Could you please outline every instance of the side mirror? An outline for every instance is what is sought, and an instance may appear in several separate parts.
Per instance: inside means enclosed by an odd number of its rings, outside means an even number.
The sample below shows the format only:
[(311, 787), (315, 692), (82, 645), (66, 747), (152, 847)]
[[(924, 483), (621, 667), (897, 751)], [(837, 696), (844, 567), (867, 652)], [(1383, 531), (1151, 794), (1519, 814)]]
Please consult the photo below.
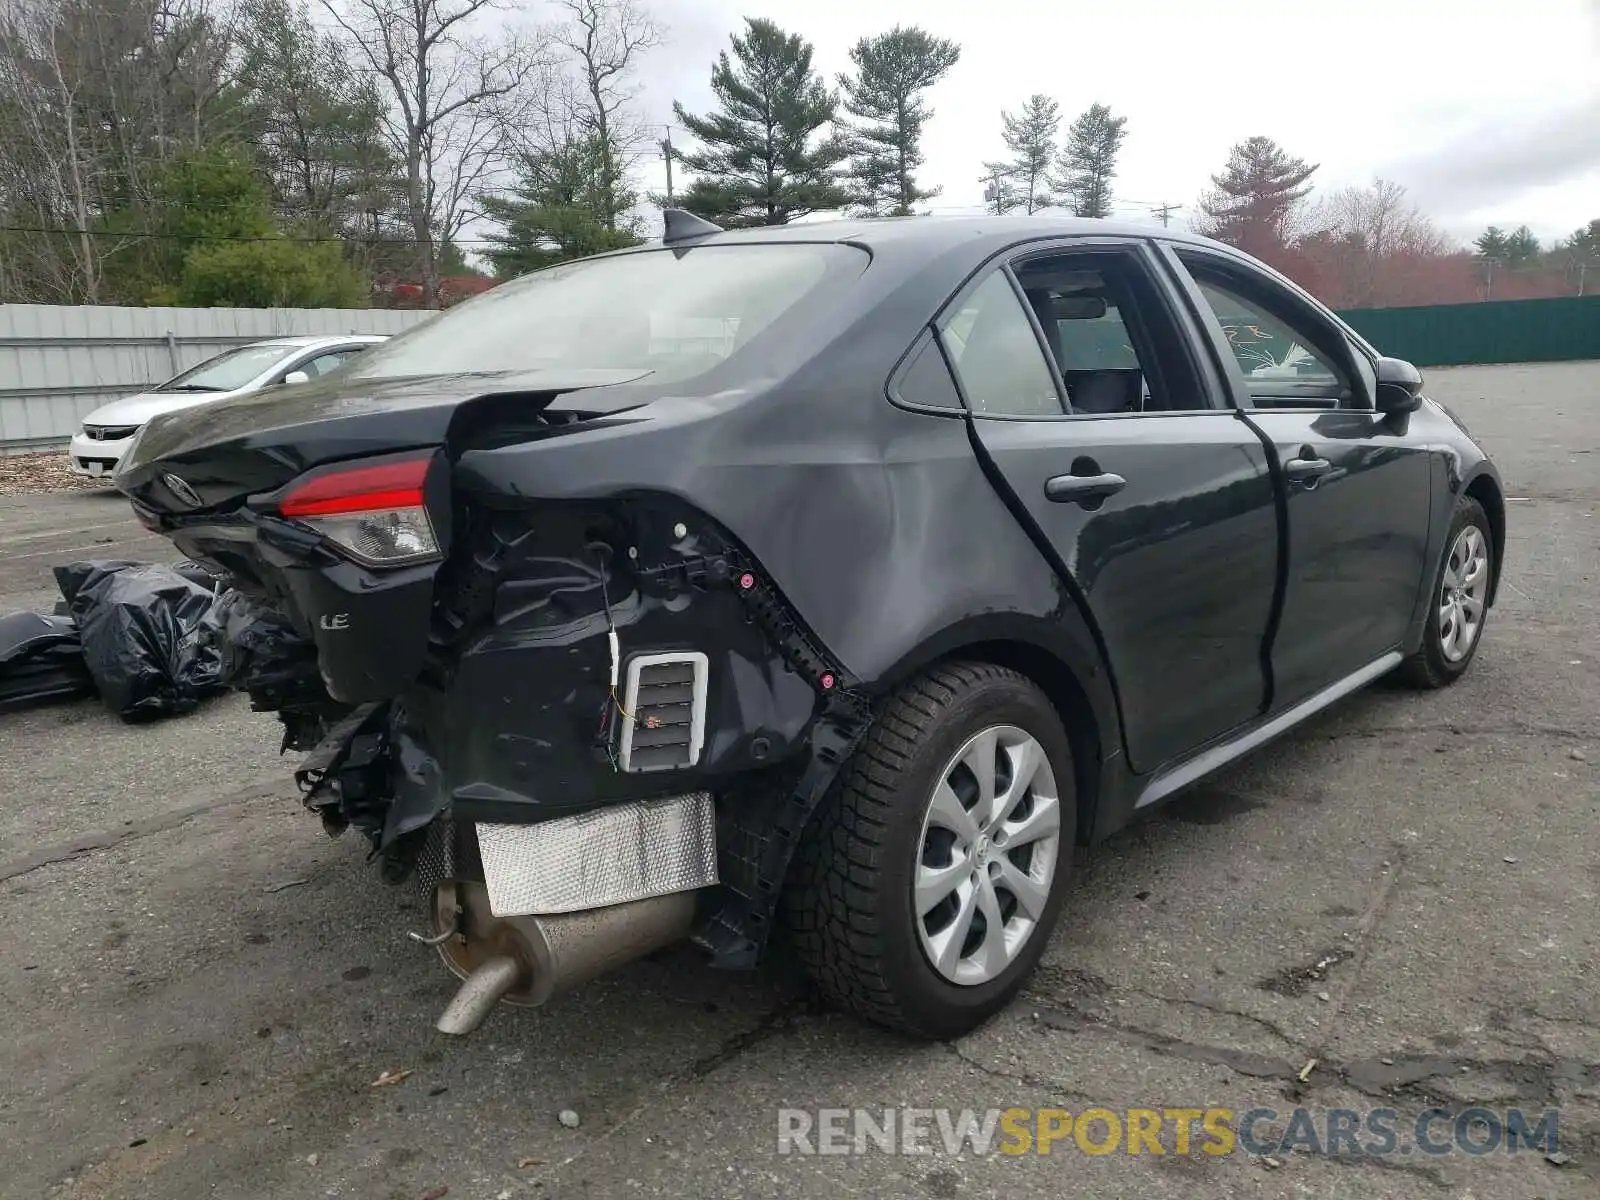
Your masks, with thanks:
[(283, 380), (284, 385), (292, 385), (301, 384), (309, 382), (311, 377), (308, 373), (302, 370), (295, 370), (286, 374)]
[(1421, 405), (1423, 380), (1419, 370), (1410, 362), (1394, 358), (1383, 357), (1378, 359), (1376, 366), (1376, 409), (1385, 416), (1413, 412)]

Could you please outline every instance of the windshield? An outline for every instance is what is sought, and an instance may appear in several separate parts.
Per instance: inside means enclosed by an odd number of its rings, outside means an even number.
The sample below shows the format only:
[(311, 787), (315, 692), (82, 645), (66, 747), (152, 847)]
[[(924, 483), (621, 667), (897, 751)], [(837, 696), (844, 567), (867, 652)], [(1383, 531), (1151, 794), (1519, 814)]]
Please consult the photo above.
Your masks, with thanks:
[(267, 346), (247, 346), (227, 351), (203, 362), (168, 381), (154, 390), (160, 392), (185, 391), (232, 391), (245, 385), (279, 361), (291, 355), (296, 348), (279, 345)]
[(813, 289), (830, 272), (857, 275), (869, 262), (864, 251), (835, 243), (766, 243), (641, 252), (569, 263), (533, 273), (494, 289), (368, 351), (347, 369), (346, 378), (383, 378), (462, 373), (523, 372), (537, 370), (638, 370), (651, 372), (655, 383), (686, 379), (719, 366)]

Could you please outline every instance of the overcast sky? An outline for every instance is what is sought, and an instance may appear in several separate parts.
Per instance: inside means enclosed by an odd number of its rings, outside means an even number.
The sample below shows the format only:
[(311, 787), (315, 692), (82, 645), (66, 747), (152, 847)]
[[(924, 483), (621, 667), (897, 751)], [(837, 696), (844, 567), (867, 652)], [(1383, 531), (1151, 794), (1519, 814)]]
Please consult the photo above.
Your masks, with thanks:
[[(1600, 0), (1343, 0), (1338, 5), (1301, 0), (1114, 0), (764, 0), (643, 0), (669, 30), (669, 44), (642, 63), (642, 116), (667, 123), (674, 98), (696, 113), (711, 109), (710, 65), (746, 15), (765, 16), (815, 43), (817, 66), (831, 75), (848, 67), (848, 48), (857, 39), (904, 22), (961, 43), (962, 60), (928, 96), (936, 115), (926, 131), (921, 182), (943, 188), (934, 209), (979, 211), (982, 162), (1004, 157), (999, 114), (1039, 91), (1058, 99), (1068, 119), (1096, 100), (1129, 118), (1115, 186), (1118, 216), (1147, 220), (1149, 207), (1166, 201), (1191, 207), (1235, 142), (1259, 133), (1321, 167), (1313, 180), (1324, 189), (1383, 177), (1405, 185), (1418, 205), (1452, 233), (1469, 238), (1488, 224), (1527, 224), (1544, 239), (1564, 235), (1600, 214)], [(640, 164), (652, 191), (665, 181), (658, 161)]]

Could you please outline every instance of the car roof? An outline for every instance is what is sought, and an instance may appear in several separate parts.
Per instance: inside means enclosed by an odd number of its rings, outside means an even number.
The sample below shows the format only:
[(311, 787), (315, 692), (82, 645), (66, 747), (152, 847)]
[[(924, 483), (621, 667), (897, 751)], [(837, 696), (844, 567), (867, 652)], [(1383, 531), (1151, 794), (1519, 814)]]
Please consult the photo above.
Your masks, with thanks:
[(795, 222), (779, 226), (763, 226), (725, 231), (675, 243), (685, 245), (763, 242), (851, 242), (869, 247), (925, 249), (933, 253), (976, 238), (996, 235), (1013, 237), (1018, 240), (1059, 237), (1107, 237), (1158, 238), (1214, 247), (1221, 244), (1197, 235), (1144, 223), (1045, 214), (1021, 215), (949, 215), (931, 214), (910, 217), (850, 218)]
[(299, 349), (325, 345), (333, 345), (357, 343), (377, 343), (385, 340), (390, 335), (374, 334), (352, 334), (339, 335), (292, 335), (265, 339), (247, 344), (251, 347), (268, 347), (288, 349)]

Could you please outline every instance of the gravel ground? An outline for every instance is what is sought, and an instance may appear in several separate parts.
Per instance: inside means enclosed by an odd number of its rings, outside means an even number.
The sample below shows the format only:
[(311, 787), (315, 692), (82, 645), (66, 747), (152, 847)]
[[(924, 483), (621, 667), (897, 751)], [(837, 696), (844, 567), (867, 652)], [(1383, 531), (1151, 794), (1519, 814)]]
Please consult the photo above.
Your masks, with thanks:
[[(89, 702), (0, 718), (0, 764), (10, 785), (0, 824), (0, 1196), (82, 1198), (329, 1197), (395, 1200), (557, 1197), (1054, 1197), (1595, 1200), (1600, 1186), (1600, 526), (1600, 364), (1430, 372), (1430, 384), (1496, 453), (1512, 495), (1506, 585), (1471, 673), (1432, 696), (1375, 687), (1223, 773), (1083, 859), (1046, 960), (1018, 1004), (970, 1036), (945, 1045), (916, 1045), (815, 1006), (778, 963), (754, 975), (713, 975), (689, 949), (662, 953), (539, 1010), (501, 1010), (469, 1039), (445, 1040), (430, 1025), (454, 988), (432, 954), (402, 938), (423, 921), (419, 894), (383, 887), (351, 838), (330, 842), (299, 809), (268, 718), (226, 699), (189, 718), (130, 730)], [(851, 1105), (1272, 1108), (1285, 1115), (1295, 1106), (1396, 1109), (1402, 1131), (1429, 1106), (1558, 1109), (1563, 1162), (1536, 1153), (1377, 1157), (1083, 1154), (1067, 1141), (1045, 1156), (779, 1156), (777, 1109)], [(50, 599), (49, 565), (89, 554), (176, 558), (102, 494), (0, 497), (0, 611)]]
[(0, 496), (45, 493), (69, 490), (106, 490), (104, 482), (72, 474), (67, 467), (65, 454), (60, 451), (0, 456)]

